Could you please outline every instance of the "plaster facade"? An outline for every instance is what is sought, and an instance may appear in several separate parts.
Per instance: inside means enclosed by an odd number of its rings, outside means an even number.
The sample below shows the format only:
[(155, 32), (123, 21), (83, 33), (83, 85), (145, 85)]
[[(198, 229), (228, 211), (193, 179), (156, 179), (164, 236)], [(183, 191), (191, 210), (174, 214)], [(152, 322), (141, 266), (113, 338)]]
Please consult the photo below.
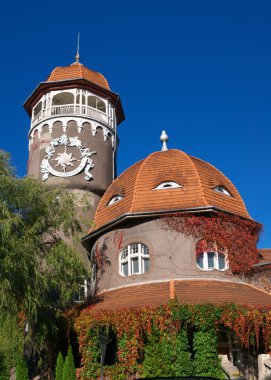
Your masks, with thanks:
[[(190, 279), (229, 280), (234, 280), (231, 275), (230, 270), (222, 271), (214, 270), (206, 271), (199, 268), (196, 262), (196, 240), (179, 233), (162, 228), (159, 219), (154, 219), (148, 220), (140, 220), (127, 222), (120, 228), (114, 229), (98, 238), (92, 249), (92, 261), (97, 264), (96, 289), (97, 293), (120, 287), (151, 282), (159, 282), (168, 281), (172, 279), (177, 279), (181, 280)], [(144, 243), (149, 249), (149, 270), (142, 274), (134, 274), (130, 276), (123, 276), (120, 272), (120, 254), (125, 247), (133, 243)]]

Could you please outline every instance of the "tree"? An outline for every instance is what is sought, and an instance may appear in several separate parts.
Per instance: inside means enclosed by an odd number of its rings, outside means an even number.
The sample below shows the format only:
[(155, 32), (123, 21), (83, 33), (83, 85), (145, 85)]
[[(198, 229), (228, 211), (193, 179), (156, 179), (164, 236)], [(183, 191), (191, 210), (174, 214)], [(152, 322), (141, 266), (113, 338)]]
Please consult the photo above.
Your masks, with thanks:
[[(23, 336), (24, 346), (24, 354), (29, 358), (46, 358), (47, 366), (52, 366), (55, 360), (55, 343), (60, 335), (60, 330), (63, 325), (63, 310), (69, 306), (81, 280), (88, 276), (81, 262), (80, 255), (70, 243), (72, 238), (76, 238), (80, 230), (80, 224), (76, 217), (74, 200), (71, 194), (62, 189), (51, 188), (33, 179), (27, 178), (16, 178), (9, 164), (9, 155), (0, 152), (0, 297), (1, 301), (0, 316), (0, 336), (4, 336), (2, 320), (8, 323), (15, 320), (14, 324)], [(18, 347), (10, 347), (10, 352), (18, 349)], [(16, 355), (12, 357), (16, 361)]]
[(56, 365), (55, 376), (55, 380), (62, 380), (63, 376), (63, 370), (64, 360), (62, 355), (61, 352), (59, 352)]
[(65, 359), (64, 365), (63, 368), (63, 375), (62, 380), (76, 380), (76, 372), (73, 355), (71, 346), (69, 346), (68, 353)]

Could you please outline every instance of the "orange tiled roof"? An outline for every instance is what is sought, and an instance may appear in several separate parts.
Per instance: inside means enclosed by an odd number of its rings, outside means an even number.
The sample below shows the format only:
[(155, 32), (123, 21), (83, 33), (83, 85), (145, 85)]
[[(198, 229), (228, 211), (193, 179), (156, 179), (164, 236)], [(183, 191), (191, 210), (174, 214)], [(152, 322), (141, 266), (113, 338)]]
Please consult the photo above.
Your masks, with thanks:
[(258, 250), (261, 256), (261, 261), (271, 261), (271, 250), (270, 248), (266, 248), (264, 249), (260, 249)]
[[(210, 303), (214, 304), (231, 303), (242, 305), (248, 304), (252, 306), (271, 306), (271, 294), (269, 294), (249, 285), (231, 282), (212, 280), (186, 280), (182, 281), (174, 280), (174, 294), (181, 303), (199, 304), (200, 303)], [(85, 312), (94, 313), (99, 310), (110, 310), (128, 307), (157, 306), (161, 304), (166, 303), (170, 300), (170, 292), (172, 292), (172, 280), (167, 282), (138, 285), (131, 286), (104, 292), (100, 297), (101, 301), (96, 304), (91, 306), (85, 310)]]
[(62, 81), (66, 80), (75, 79), (79, 79), (83, 78), (95, 84), (108, 90), (110, 90), (109, 84), (103, 75), (97, 72), (93, 71), (89, 69), (79, 62), (75, 62), (69, 66), (63, 67), (56, 67), (51, 73), (47, 81), (48, 82)]
[[(166, 151), (153, 153), (143, 160), (137, 163), (128, 169), (113, 182), (104, 195), (97, 209), (94, 220), (94, 225), (96, 229), (128, 213), (137, 213), (192, 209), (206, 207), (214, 207), (248, 218), (250, 218), (243, 201), (237, 190), (230, 180), (222, 173), (212, 165), (197, 158), (195, 158), (179, 150), (173, 149)], [(175, 181), (183, 187), (171, 189), (153, 190), (159, 184), (168, 181)], [(225, 187), (232, 196), (225, 195), (214, 191), (214, 188), (219, 185)], [(123, 199), (108, 206), (109, 201), (116, 195), (122, 195)]]

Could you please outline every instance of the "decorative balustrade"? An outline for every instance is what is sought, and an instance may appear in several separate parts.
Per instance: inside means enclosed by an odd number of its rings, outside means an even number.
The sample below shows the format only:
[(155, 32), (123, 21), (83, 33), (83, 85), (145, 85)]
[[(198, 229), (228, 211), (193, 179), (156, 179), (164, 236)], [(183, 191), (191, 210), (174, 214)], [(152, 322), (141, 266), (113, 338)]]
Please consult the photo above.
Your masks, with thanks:
[(113, 121), (106, 113), (85, 105), (75, 105), (64, 105), (52, 106), (45, 110), (40, 111), (32, 120), (32, 126), (36, 125), (40, 121), (48, 117), (54, 116), (69, 115), (84, 115), (106, 123), (112, 127), (113, 127)]

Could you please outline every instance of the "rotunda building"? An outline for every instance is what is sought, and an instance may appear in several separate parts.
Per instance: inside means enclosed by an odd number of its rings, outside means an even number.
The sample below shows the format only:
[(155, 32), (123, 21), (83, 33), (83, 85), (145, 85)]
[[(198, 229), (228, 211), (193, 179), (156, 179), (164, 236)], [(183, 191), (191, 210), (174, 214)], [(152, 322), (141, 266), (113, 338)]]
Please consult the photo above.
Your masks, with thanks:
[[(270, 296), (252, 287), (233, 274), (227, 247), (217, 244), (216, 239), (207, 241), (199, 234), (192, 233), (196, 229), (199, 217), (208, 218), (212, 217), (237, 219), (254, 224), (237, 189), (225, 175), (212, 165), (200, 159), (191, 156), (177, 149), (168, 149), (165, 145), (162, 151), (152, 153), (146, 158), (130, 167), (113, 182), (102, 198), (94, 217), (93, 227), (83, 239), (83, 244), (90, 253), (95, 274), (95, 292), (100, 301), (94, 307), (95, 309), (157, 305), (177, 297), (180, 302), (199, 303), (233, 302), (237, 303), (264, 304), (270, 301)], [(177, 217), (181, 218), (182, 228), (174, 226), (171, 221)], [(183, 220), (186, 216), (190, 218), (185, 226)], [(253, 265), (259, 259), (255, 255)], [(160, 138), (165, 142), (164, 133)]]

